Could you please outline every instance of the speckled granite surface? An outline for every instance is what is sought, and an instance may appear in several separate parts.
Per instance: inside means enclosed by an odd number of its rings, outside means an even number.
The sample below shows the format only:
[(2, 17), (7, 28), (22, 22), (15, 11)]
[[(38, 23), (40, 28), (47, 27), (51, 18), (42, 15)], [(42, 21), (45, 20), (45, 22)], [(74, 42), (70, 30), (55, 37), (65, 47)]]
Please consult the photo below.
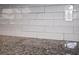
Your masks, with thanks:
[(76, 48), (75, 49), (71, 49), (65, 48), (64, 43), (65, 45), (66, 41), (58, 40), (48, 40), (50, 39), (46, 40), (48, 39), (43, 39), (31, 38), (17, 37), (8, 36), (4, 36), (0, 35), (0, 54), (3, 55), (62, 55), (71, 54), (75, 55), (73, 54), (78, 55), (79, 53), (79, 43), (78, 43)]

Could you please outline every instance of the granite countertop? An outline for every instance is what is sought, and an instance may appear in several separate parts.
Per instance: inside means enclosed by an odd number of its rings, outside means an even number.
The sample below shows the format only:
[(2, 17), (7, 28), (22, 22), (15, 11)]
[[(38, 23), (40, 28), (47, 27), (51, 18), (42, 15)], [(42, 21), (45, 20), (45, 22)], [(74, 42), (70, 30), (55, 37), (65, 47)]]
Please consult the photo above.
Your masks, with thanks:
[(0, 54), (3, 55), (60, 55), (73, 54), (74, 55), (75, 54), (76, 55), (77, 54), (78, 56), (79, 52), (79, 44), (77, 41), (77, 47), (73, 49), (69, 49), (65, 47), (66, 41), (62, 40), (56, 40), (42, 39), (34, 38), (20, 37), (6, 36), (4, 36), (0, 35)]

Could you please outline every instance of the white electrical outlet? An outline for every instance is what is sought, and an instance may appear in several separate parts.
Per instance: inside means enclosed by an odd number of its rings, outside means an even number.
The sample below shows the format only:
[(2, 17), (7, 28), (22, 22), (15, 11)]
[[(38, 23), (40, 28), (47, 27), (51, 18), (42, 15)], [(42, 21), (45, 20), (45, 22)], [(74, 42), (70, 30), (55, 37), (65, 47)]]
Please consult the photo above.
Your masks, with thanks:
[(72, 21), (73, 9), (73, 5), (68, 5), (67, 7), (66, 5), (65, 16), (65, 21)]

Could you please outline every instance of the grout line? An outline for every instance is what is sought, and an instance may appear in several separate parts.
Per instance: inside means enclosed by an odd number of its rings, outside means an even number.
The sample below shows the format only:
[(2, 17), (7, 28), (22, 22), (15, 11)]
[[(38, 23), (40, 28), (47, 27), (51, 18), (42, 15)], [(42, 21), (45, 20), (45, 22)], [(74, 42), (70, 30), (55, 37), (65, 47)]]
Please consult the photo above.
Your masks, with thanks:
[[(44, 12), (35, 12), (23, 13), (16, 13), (18, 12), (14, 13), (9, 13), (12, 14), (34, 14), (45, 13), (64, 13), (64, 11), (62, 12), (63, 11), (59, 11), (49, 12), (45, 12), (45, 6), (44, 8)], [(0, 13), (1, 14), (10, 14), (8, 13)], [(72, 13), (76, 12), (79, 12), (79, 11), (75, 11)]]

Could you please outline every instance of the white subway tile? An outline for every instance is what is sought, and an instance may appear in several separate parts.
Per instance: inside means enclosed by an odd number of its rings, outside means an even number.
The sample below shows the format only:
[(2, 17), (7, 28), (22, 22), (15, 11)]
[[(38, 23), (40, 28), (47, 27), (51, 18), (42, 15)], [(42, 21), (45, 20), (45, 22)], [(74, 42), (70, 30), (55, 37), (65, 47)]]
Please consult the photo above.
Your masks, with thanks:
[(64, 19), (64, 13), (45, 13), (44, 18), (45, 19)]
[(65, 6), (47, 6), (49, 7), (45, 7), (45, 12), (63, 12), (65, 10)]
[(68, 34), (64, 34), (64, 40), (73, 41), (79, 41), (79, 34), (72, 33), (70, 34), (69, 32)]

